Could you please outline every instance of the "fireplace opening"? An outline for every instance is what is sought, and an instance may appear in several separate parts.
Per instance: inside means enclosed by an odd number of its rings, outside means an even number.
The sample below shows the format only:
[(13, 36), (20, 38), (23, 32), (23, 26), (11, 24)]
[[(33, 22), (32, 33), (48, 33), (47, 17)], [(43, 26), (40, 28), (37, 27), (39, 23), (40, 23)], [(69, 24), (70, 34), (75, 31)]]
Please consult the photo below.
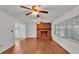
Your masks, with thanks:
[(48, 32), (49, 31), (41, 31), (41, 35), (42, 37), (46, 37)]

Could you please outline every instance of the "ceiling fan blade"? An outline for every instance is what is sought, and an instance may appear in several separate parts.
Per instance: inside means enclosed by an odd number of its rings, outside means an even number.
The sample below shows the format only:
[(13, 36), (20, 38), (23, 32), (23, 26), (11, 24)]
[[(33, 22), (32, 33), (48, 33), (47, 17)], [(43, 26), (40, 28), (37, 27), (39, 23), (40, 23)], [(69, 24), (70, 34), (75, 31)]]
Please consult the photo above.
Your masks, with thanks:
[(29, 9), (27, 10), (31, 10), (33, 9), (23, 6), (19, 6), (22, 8)]
[(30, 12), (25, 15), (29, 15), (33, 12)]
[(41, 11), (38, 12), (44, 13), (48, 13), (48, 11), (39, 10)]

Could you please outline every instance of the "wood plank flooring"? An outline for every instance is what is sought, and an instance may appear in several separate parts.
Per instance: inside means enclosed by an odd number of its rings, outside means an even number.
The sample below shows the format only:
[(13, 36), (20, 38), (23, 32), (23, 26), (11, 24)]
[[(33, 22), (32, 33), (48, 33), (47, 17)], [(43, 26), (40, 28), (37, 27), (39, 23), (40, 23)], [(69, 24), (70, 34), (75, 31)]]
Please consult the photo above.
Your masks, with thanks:
[(58, 44), (53, 40), (51, 41), (52, 40), (42, 39), (43, 40), (39, 39), (40, 40), (34, 39), (27, 39), (23, 40), (19, 42), (16, 43), (15, 46), (11, 48), (4, 52), (2, 53), (5, 54), (69, 54), (69, 52), (68, 52), (64, 49)]

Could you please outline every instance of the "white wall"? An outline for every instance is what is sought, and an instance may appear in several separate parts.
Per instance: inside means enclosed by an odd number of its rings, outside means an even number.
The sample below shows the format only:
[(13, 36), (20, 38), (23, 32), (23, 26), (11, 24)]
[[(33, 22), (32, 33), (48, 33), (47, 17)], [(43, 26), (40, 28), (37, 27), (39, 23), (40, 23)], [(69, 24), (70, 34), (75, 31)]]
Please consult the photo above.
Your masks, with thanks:
[(28, 33), (27, 34), (27, 37), (31, 37), (36, 38), (36, 22), (28, 22), (27, 25), (28, 23), (27, 27), (28, 25), (27, 30)]
[[(26, 25), (27, 24), (23, 21), (17, 19), (1, 11), (0, 12), (0, 45), (1, 43), (3, 47), (0, 47), (0, 53), (1, 53), (11, 47), (15, 44), (15, 30), (14, 26), (16, 21)], [(13, 32), (10, 31), (13, 30)]]
[[(52, 35), (53, 39), (57, 42), (64, 48), (71, 53), (79, 53), (79, 44), (75, 43), (71, 41), (67, 40), (66, 39), (55, 36), (54, 31), (53, 29), (52, 31)], [(63, 21), (67, 20), (78, 15), (79, 15), (79, 6), (78, 6), (69, 12), (58, 18), (54, 21), (52, 23), (52, 27), (54, 30), (54, 24), (56, 24)]]
[(4, 47), (0, 47), (0, 53), (14, 45), (15, 41), (14, 42), (15, 38), (14, 35), (15, 35), (14, 31), (12, 34), (11, 30), (15, 31), (14, 30), (14, 23), (13, 19), (15, 19), (10, 16), (0, 11), (0, 44), (4, 45), (2, 46)]

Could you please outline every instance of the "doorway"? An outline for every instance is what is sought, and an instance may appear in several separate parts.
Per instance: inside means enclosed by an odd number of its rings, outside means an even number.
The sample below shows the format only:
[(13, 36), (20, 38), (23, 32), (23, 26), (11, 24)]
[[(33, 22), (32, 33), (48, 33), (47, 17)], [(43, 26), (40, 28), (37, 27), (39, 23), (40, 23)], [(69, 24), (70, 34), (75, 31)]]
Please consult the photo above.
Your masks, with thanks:
[(24, 39), (25, 39), (26, 35), (26, 31), (25, 33), (26, 28), (25, 25), (17, 22), (15, 22), (15, 42), (18, 42)]

